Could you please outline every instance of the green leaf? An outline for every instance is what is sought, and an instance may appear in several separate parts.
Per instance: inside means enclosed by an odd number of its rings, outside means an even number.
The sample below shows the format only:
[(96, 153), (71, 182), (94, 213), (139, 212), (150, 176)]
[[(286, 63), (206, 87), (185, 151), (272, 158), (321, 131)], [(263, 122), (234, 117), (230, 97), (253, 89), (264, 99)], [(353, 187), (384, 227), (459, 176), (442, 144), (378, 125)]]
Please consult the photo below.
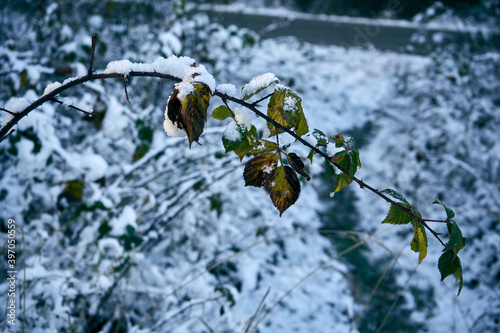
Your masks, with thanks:
[(298, 173), (305, 177), (308, 182), (311, 179), (309, 175), (303, 170), (305, 166), (300, 157), (296, 154), (292, 152), (287, 155), (286, 156), (289, 163), (292, 168)]
[(419, 253), (419, 265), (427, 255), (428, 241), (425, 229), (421, 223), (413, 219), (412, 223), (414, 230), (414, 236), (410, 244), (410, 248), (415, 252)]
[(339, 152), (338, 152), (333, 156), (330, 158), (331, 162), (335, 164), (340, 165), (346, 156), (346, 151), (341, 151)]
[(294, 170), (288, 166), (278, 166), (273, 172), (269, 181), (269, 192), (273, 203), (280, 212), (280, 217), (283, 213), (283, 212), (296, 202), (299, 196), (300, 190), (300, 183)]
[(311, 149), (311, 150), (308, 155), (307, 157), (310, 161), (312, 165), (313, 162), (313, 157), (316, 152), (315, 151)]
[(339, 192), (342, 188), (347, 186), (351, 184), (352, 182), (352, 177), (348, 177), (350, 176), (342, 172), (342, 174), (337, 174), (335, 180), (334, 187), (334, 191), (332, 192)]
[(336, 176), (334, 187), (334, 192), (339, 192), (343, 187), (347, 186), (352, 183), (354, 176), (359, 165), (353, 163), (353, 155), (352, 151), (346, 152), (347, 151), (342, 151), (335, 154), (331, 159), (331, 161), (339, 166), (344, 170), (348, 172), (348, 174), (344, 173), (338, 174)]
[(248, 131), (245, 125), (237, 124), (235, 122), (231, 122), (227, 127), (223, 135), (222, 140), (223, 144), (225, 148), (226, 152), (234, 151), (241, 161), (246, 154), (248, 154), (257, 140), (258, 134), (255, 126), (251, 126), (250, 130)]
[(207, 119), (207, 109), (209, 105), (211, 94), (210, 88), (204, 84), (196, 83), (198, 84), (193, 84), (193, 91), (186, 96), (182, 102), (178, 99), (179, 89), (175, 89), (169, 100), (167, 110), (167, 115), (171, 122), (177, 125), (177, 127), (185, 131), (188, 137), (190, 148), (193, 141), (197, 142), (202, 133), (203, 133), (204, 125)]
[(76, 180), (69, 180), (71, 181), (66, 181), (66, 186), (58, 196), (57, 201), (59, 203), (61, 199), (65, 198), (69, 202), (82, 202), (83, 196), (84, 184), (82, 181)]
[(138, 144), (135, 149), (134, 151), (133, 158), (133, 162), (135, 162), (142, 158), (148, 152), (150, 148), (150, 144), (146, 142), (141, 142), (143, 143)]
[[(392, 204), (391, 205), (391, 206), (387, 216), (381, 223), (385, 223), (397, 225), (407, 224), (411, 222), (413, 218), (412, 216), (398, 207)], [(411, 210), (411, 206), (407, 204), (401, 204), (401, 206)]]
[[(284, 127), (290, 130), (294, 128), (297, 135), (301, 136), (305, 134), (309, 131), (307, 123), (301, 104), (302, 100), (299, 96), (289, 89), (281, 86), (277, 86), (269, 102), (267, 115), (272, 119)], [(272, 124), (268, 122), (268, 127), (270, 131), (270, 136), (275, 135), (277, 129), (277, 134), (285, 132), (281, 129), (277, 128)]]
[(245, 165), (243, 174), (245, 182), (245, 186), (252, 186), (259, 187), (263, 186), (268, 182), (277, 166), (279, 159), (277, 155), (273, 153), (264, 153), (253, 158), (248, 161)]
[(465, 246), (466, 242), (466, 238), (463, 237), (460, 229), (457, 224), (457, 223), (450, 221), (447, 222), (447, 226), (449, 233), (449, 241), (446, 245), (445, 251), (446, 250), (452, 250), (456, 255)]
[(335, 176), (336, 176), (335, 170), (333, 165), (331, 164), (329, 160), (325, 158), (325, 174), (324, 178), (326, 179), (331, 178)]
[(432, 203), (437, 204), (438, 204), (444, 207), (448, 219), (451, 220), (455, 217), (455, 212), (454, 214), (453, 210), (448, 207), (443, 203), (439, 200), (437, 199)]
[(440, 257), (438, 261), (438, 269), (441, 275), (441, 282), (447, 277), (453, 274), (455, 275), (455, 282), (459, 282), (459, 288), (458, 295), (460, 294), (463, 287), (463, 279), (461, 262), (458, 256), (454, 252), (454, 251), (450, 249), (445, 251)]
[(350, 151), (353, 163), (354, 166), (360, 169), (362, 168), (362, 166), (359, 155), (359, 151), (356, 149), (352, 148), (351, 151)]
[(381, 193), (385, 193), (389, 195), (395, 199), (399, 201), (409, 205), (409, 203), (404, 197), (404, 196), (394, 190), (388, 188), (381, 191)]
[(334, 140), (335, 144), (336, 147), (339, 148), (343, 147), (345, 143), (345, 140), (342, 134), (339, 133), (335, 136), (330, 137)]
[(231, 111), (224, 105), (222, 105), (216, 108), (215, 108), (210, 116), (211, 117), (218, 120), (224, 120), (229, 117), (233, 117), (233, 115)]
[(328, 139), (326, 135), (321, 131), (317, 129), (314, 129), (312, 133), (312, 135), (316, 138), (317, 142), (316, 146), (326, 146), (328, 143)]
[(242, 99), (245, 101), (255, 95), (259, 93), (274, 83), (279, 83), (279, 79), (274, 76), (274, 74), (266, 73), (253, 78), (249, 83), (244, 85), (242, 89), (243, 95)]
[(218, 284), (213, 291), (221, 293), (227, 300), (230, 304), (230, 307), (233, 307), (235, 304), (236, 303), (234, 297), (231, 292), (228, 288), (221, 284)]
[(462, 290), (464, 282), (462, 271), (462, 266), (459, 257), (457, 256), (458, 261), (459, 263), (459, 267), (455, 274), (456, 278), (455, 284), (458, 280), (459, 284), (459, 288), (458, 292), (457, 297), (459, 296)]

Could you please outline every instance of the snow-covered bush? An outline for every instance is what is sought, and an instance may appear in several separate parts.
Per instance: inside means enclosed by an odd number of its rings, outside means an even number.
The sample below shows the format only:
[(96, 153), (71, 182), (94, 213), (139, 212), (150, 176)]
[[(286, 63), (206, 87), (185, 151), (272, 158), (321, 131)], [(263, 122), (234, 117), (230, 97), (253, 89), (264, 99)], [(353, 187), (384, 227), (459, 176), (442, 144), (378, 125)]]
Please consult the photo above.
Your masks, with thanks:
[[(304, 169), (289, 151), (304, 157), (311, 151), (297, 146), (292, 138), (280, 136), (281, 146), (294, 145), (281, 158), (313, 178), (312, 186), (302, 186), (300, 199), (279, 219), (273, 204), (261, 191), (245, 188), (244, 166), (224, 151), (235, 151), (241, 158), (250, 151), (240, 151), (243, 140), (256, 140), (276, 129), (257, 120), (254, 131), (245, 110), (220, 104), (202, 132), (183, 138), (168, 138), (163, 131), (164, 115), (181, 131), (190, 131), (178, 108), (175, 118), (169, 118), (164, 106), (175, 108), (174, 85), (166, 80), (129, 76), (123, 79), (90, 81), (61, 95), (58, 103), (45, 103), (19, 122), (15, 131), (1, 143), (0, 214), (3, 232), (10, 217), (25, 232), (26, 248), (19, 248), (18, 271), (26, 259), (26, 280), (18, 287), (23, 293), (18, 318), (30, 332), (201, 331), (231, 332), (257, 329), (273, 331), (331, 331), (391, 329), (421, 330), (432, 315), (435, 301), (430, 269), (424, 270), (425, 282), (404, 287), (415, 275), (415, 257), (405, 262), (397, 259), (413, 237), (408, 234), (384, 239), (374, 232), (374, 224), (386, 217), (369, 198), (352, 190), (329, 196), (341, 180), (324, 188), (319, 177), (326, 168), (317, 152)], [(189, 80), (204, 83), (215, 93), (210, 79), (199, 80), (203, 69), (214, 74), (216, 82), (232, 82), (217, 87), (228, 104), (245, 82), (251, 81), (241, 99), (251, 103), (275, 89), (274, 103), (301, 116), (287, 124), (299, 137), (306, 133), (302, 121), (304, 113), (311, 130), (316, 126), (329, 133), (314, 132), (305, 141), (316, 145), (341, 131), (358, 131), (366, 142), (368, 167), (393, 179), (391, 185), (404, 190), (411, 202), (423, 208), (437, 196), (447, 201), (470, 205), (483, 197), (481, 216), (460, 208), (460, 214), (472, 220), (480, 216), (490, 220), (497, 204), (483, 192), (490, 187), (495, 199), (495, 171), (479, 186), (463, 174), (471, 142), (463, 137), (460, 146), (442, 137), (455, 131), (465, 119), (470, 119), (478, 166), (487, 173), (498, 164), (486, 151), (496, 146), (490, 141), (497, 125), (495, 100), (482, 94), (494, 94), (498, 80), (492, 68), (496, 54), (485, 54), (464, 75), (460, 68), (466, 63), (452, 58), (442, 64), (388, 54), (374, 60), (364, 52), (300, 45), (293, 41), (261, 41), (250, 31), (211, 24), (206, 16), (184, 17), (182, 4), (152, 6), (145, 2), (111, 2), (79, 1), (61, 4), (52, 3), (39, 12), (17, 13), (14, 4), (1, 9), (6, 37), (0, 48), (1, 102), (10, 112), (21, 111), (30, 102), (60, 86), (48, 83), (87, 76), (93, 50), (91, 36), (98, 31), (93, 68), (107, 68), (108, 74), (151, 69), (157, 58), (177, 54), (196, 58), (197, 68), (189, 61), (180, 79), (187, 78), (185, 86), (177, 85), (177, 96), (208, 95)], [(431, 82), (444, 76), (441, 89), (460, 106), (461, 90), (450, 85), (454, 78), (479, 104), (453, 118), (455, 125), (445, 116), (439, 129), (425, 116), (435, 102), (438, 116), (447, 110)], [(468, 323), (484, 330), (494, 324), (494, 310), (477, 307), (471, 318), (491, 318), (486, 322)], [(267, 74), (253, 90), (251, 79), (271, 67), (286, 87)], [(409, 128), (394, 130), (394, 117), (403, 115)], [(441, 157), (457, 162), (456, 167), (442, 169)], [(254, 149), (277, 149), (277, 142), (255, 145)], [(469, 230), (490, 242), (483, 227)], [(325, 74), (311, 77), (318, 65), (328, 69)], [(328, 155), (335, 155), (335, 139), (330, 139)], [(351, 147), (350, 140), (337, 137), (339, 145)], [(227, 128), (216, 119), (234, 118)], [(415, 161), (408, 160), (407, 147), (415, 151)], [(465, 290), (476, 288), (472, 279), (465, 281)], [(430, 253), (434, 266), (441, 251)], [(411, 113), (399, 111), (409, 104), (414, 106)], [(480, 283), (481, 293), (487, 297), (488, 288)], [(402, 135), (414, 131), (414, 141)], [(473, 192), (469, 198), (460, 195), (464, 190)], [(1, 284), (1, 290), (7, 294), (8, 284)], [(390, 67), (397, 58), (400, 69)], [(408, 320), (390, 321), (403, 315)], [(495, 260), (479, 254), (482, 261)], [(122, 58), (130, 62), (109, 63)], [(259, 96), (249, 96), (263, 88)]]

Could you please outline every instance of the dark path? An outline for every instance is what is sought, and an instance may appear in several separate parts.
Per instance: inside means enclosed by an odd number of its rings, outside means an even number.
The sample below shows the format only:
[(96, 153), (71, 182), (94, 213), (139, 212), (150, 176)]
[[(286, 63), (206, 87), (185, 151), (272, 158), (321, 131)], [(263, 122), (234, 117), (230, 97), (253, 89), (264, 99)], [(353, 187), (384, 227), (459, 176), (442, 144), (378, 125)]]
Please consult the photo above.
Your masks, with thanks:
[[(442, 30), (432, 29), (425, 29), (411, 23), (406, 26), (401, 24), (389, 25), (376, 20), (362, 19), (355, 19), (349, 20), (341, 17), (338, 21), (332, 20), (318, 19), (311, 15), (306, 15), (290, 19), (285, 17), (260, 14), (247, 14), (220, 10), (206, 9), (202, 11), (207, 13), (212, 21), (218, 22), (225, 26), (234, 25), (248, 28), (257, 32), (264, 38), (270, 38), (284, 36), (296, 36), (299, 40), (317, 44), (366, 47), (371, 44), (377, 49), (422, 54), (427, 54), (434, 50), (441, 45), (452, 43), (470, 43), (476, 40), (477, 31), (473, 28), (468, 31), (458, 31), (451, 29)], [(495, 50), (500, 50), (500, 35), (498, 31), (488, 42), (488, 46)], [(418, 44), (412, 36), (419, 33), (427, 38)]]

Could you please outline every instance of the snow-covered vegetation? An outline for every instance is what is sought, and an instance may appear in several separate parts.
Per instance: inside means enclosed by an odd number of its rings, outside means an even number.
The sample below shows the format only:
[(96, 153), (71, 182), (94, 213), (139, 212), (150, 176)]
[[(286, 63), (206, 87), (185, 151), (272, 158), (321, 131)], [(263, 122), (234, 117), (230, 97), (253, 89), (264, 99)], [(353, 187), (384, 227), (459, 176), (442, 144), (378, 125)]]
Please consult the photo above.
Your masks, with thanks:
[[(302, 43), (291, 37), (263, 40), (254, 32), (233, 26), (224, 28), (185, 2), (111, 1), (80, 0), (68, 2), (49, 2), (40, 7), (29, 1), (22, 6), (8, 2), (0, 11), (0, 106), (16, 114), (30, 102), (87, 73), (92, 51), (91, 36), (99, 32), (93, 68), (105, 72), (153, 69), (158, 57), (188, 56), (214, 76), (211, 89), (234, 96), (253, 94), (265, 80), (289, 87), (300, 95), (309, 126), (333, 136), (340, 132), (352, 138), (364, 164), (358, 175), (374, 187), (398, 189), (425, 217), (444, 219), (442, 207), (430, 204), (438, 198), (453, 208), (468, 244), (461, 253), (465, 285), (460, 297), (452, 277), (441, 283), (437, 263), (443, 247), (430, 236), (427, 257), (419, 266), (418, 256), (408, 248), (413, 235), (411, 228), (381, 224), (390, 206), (381, 199), (353, 185), (332, 196), (333, 180), (323, 178), (325, 166), (319, 159), (304, 160), (312, 181), (303, 180), (300, 198), (281, 218), (264, 190), (244, 186), (243, 165), (234, 154), (225, 154), (221, 137), (229, 135), (225, 123), (209, 118), (202, 136), (190, 148), (187, 139), (164, 134), (165, 109), (175, 83), (155, 78), (129, 77), (126, 82), (129, 104), (121, 80), (92, 81), (63, 92), (56, 103), (45, 103), (20, 121), (12, 134), (0, 143), (0, 214), (2, 242), (7, 239), (8, 220), (12, 218), (23, 231), (17, 233), (17, 330), (24, 325), (26, 332), (370, 332), (495, 332), (500, 330), (500, 147), (497, 139), (500, 126), (500, 54), (491, 50), (487, 42), (461, 46), (447, 45), (426, 56)], [(7, 254), (2, 252), (0, 295), (8, 296)], [(290, 150), (305, 158), (310, 151), (284, 135), (281, 144), (291, 143)], [(235, 125), (249, 126), (250, 115), (237, 109)], [(261, 134), (269, 130), (260, 118), (251, 119)], [(177, 76), (185, 76), (192, 64), (186, 60)], [(2, 122), (10, 121), (14, 115), (0, 112)], [(92, 117), (69, 106), (93, 112)], [(446, 235), (445, 225), (434, 227)], [(10, 325), (2, 314), (2, 325)]]

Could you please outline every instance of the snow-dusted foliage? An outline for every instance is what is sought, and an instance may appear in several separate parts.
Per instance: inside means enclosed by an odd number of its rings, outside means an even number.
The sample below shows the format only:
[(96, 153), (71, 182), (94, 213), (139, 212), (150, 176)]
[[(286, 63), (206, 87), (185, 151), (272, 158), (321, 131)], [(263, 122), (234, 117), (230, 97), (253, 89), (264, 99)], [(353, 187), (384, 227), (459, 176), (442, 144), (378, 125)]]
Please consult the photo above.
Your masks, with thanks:
[[(303, 184), (299, 200), (281, 218), (263, 191), (244, 187), (243, 166), (234, 155), (224, 154), (221, 136), (236, 138), (239, 126), (249, 129), (252, 120), (260, 133), (270, 133), (265, 123), (236, 108), (233, 128), (210, 118), (200, 139), (189, 150), (186, 138), (167, 137), (163, 127), (166, 106), (175, 84), (155, 78), (128, 77), (126, 82), (131, 105), (127, 104), (121, 80), (93, 81), (63, 93), (63, 105), (46, 103), (21, 121), (0, 147), (0, 222), (3, 242), (10, 217), (24, 231), (26, 246), (17, 232), (18, 309), (16, 326), (24, 323), (26, 332), (248, 332), (256, 329), (260, 332), (374, 332), (383, 324), (383, 331), (486, 332), (498, 330), (499, 248), (498, 216), (500, 208), (499, 177), (499, 54), (483, 50), (444, 50), (430, 57), (424, 57), (304, 44), (292, 39), (260, 40), (254, 32), (211, 23), (206, 15), (185, 15), (182, 2), (100, 2), (80, 0), (24, 9), (11, 5), (1, 8), (0, 60), (0, 106), (15, 112), (67, 81), (87, 74), (92, 34), (99, 32), (94, 69), (127, 74), (132, 70), (152, 69), (189, 79), (192, 59), (214, 76), (197, 77), (216, 91), (232, 96), (248, 96), (277, 82), (300, 93), (310, 128), (322, 128), (330, 136), (342, 131), (351, 135), (362, 153), (362, 177), (375, 186), (397, 188), (425, 214), (442, 219), (443, 211), (429, 205), (437, 196), (455, 209), (468, 243), (463, 255), (465, 286), (459, 299), (452, 280), (440, 284), (436, 264), (441, 248), (429, 247), (428, 259), (421, 264), (408, 247), (412, 234), (380, 224), (389, 208), (382, 201), (356, 188), (347, 188), (330, 199), (334, 184), (320, 178)], [(321, 176), (325, 168), (319, 159), (305, 167), (311, 175)], [(291, 150), (306, 156), (308, 151), (284, 135), (282, 140), (291, 144)], [(187, 96), (193, 87), (188, 81), (175, 87)], [(165, 59), (184, 62), (174, 74)], [(67, 107), (71, 105), (94, 112), (92, 117)], [(8, 283), (0, 283), (0, 295), (7, 295)], [(12, 115), (1, 113), (0, 121), (8, 121)], [(1, 268), (0, 277), (6, 282), (7, 269)]]

